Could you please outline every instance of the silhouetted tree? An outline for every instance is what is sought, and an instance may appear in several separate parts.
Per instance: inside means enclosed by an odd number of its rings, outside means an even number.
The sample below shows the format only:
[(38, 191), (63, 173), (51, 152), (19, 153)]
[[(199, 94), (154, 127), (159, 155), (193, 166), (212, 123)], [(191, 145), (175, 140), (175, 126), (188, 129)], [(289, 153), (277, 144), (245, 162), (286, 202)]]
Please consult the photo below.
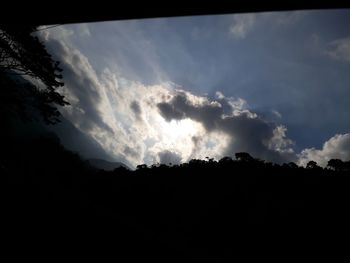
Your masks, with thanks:
[(293, 162), (289, 162), (288, 164), (288, 168), (289, 167), (293, 169), (294, 169), (298, 168), (298, 165)]
[(143, 169), (147, 169), (148, 168), (146, 164), (140, 164), (142, 165), (137, 165), (137, 167), (136, 167), (138, 170)]
[(317, 165), (317, 162), (314, 161), (309, 161), (306, 166), (307, 169), (314, 169), (320, 166)]
[(219, 164), (225, 164), (223, 163), (229, 164), (227, 163), (232, 163), (233, 161), (231, 157), (225, 156), (227, 157), (224, 157), (219, 160)]
[(254, 159), (249, 153), (243, 152), (238, 152), (240, 153), (235, 153), (235, 155), (236, 159), (240, 161), (249, 162), (254, 161)]
[(198, 167), (206, 163), (205, 162), (204, 160), (196, 159), (192, 159), (189, 161), (189, 165), (194, 167)]
[(328, 161), (327, 167), (334, 169), (336, 171), (341, 171), (344, 167), (344, 162), (342, 160), (338, 159), (332, 159)]
[(346, 161), (348, 162), (344, 162), (344, 170), (346, 171), (350, 171), (350, 161)]
[(211, 163), (215, 162), (214, 158), (206, 157), (205, 157), (209, 163)]
[(128, 170), (128, 169), (123, 166), (119, 166), (121, 167), (118, 167), (113, 170), (113, 172), (118, 174), (119, 173), (124, 173), (130, 170)]
[[(62, 95), (57, 92), (57, 88), (64, 85), (60, 80), (63, 76), (59, 73), (63, 71), (59, 66), (59, 62), (53, 60), (51, 55), (47, 51), (44, 45), (33, 33), (38, 29), (34, 26), (18, 25), (0, 25), (0, 84), (3, 101), (1, 103), (7, 102), (7, 105), (14, 104), (17, 106), (11, 108), (16, 112), (23, 111), (24, 105), (23, 97), (30, 95), (36, 98), (33, 105), (41, 114), (46, 123), (54, 123), (58, 121), (59, 112), (53, 104), (64, 106), (68, 104)], [(30, 90), (32, 94), (17, 94), (23, 91), (19, 89), (14, 93), (15, 87)], [(25, 80), (18, 76), (27, 76), (31, 81)]]

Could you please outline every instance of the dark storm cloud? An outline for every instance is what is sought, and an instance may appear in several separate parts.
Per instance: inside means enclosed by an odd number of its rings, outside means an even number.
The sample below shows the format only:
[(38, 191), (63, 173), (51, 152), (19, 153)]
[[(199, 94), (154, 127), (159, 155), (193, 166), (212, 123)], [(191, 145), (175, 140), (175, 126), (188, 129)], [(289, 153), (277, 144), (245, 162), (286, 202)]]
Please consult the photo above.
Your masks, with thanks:
[(164, 118), (168, 121), (174, 120), (172, 119), (179, 120), (185, 118), (184, 112), (182, 112), (174, 107), (175, 106), (165, 102), (164, 103), (160, 103), (157, 105)]
[(283, 154), (268, 147), (269, 142), (273, 137), (273, 132), (276, 127), (275, 124), (266, 122), (260, 118), (250, 118), (246, 113), (241, 115), (219, 120), (219, 129), (230, 135), (233, 139), (227, 149), (226, 155), (233, 156), (237, 152), (242, 152), (240, 151), (251, 153), (252, 155), (263, 159), (280, 163), (288, 161), (292, 161), (293, 157), (289, 154)]
[(178, 120), (188, 118), (201, 122), (205, 126), (206, 130), (211, 131), (215, 129), (217, 124), (216, 120), (221, 117), (222, 111), (221, 105), (217, 104), (205, 104), (198, 107), (194, 106), (188, 99), (186, 93), (179, 91), (177, 93), (169, 103), (160, 103), (157, 105), (163, 117), (168, 121), (173, 119)]
[[(188, 96), (183, 92), (179, 92), (168, 102), (163, 102), (158, 104), (158, 108), (162, 116), (167, 120), (189, 118), (195, 121), (202, 123), (207, 132), (217, 131), (222, 132), (230, 136), (231, 140), (224, 154), (232, 156), (237, 152), (243, 151), (251, 154), (256, 157), (277, 162), (282, 162), (294, 160), (294, 154), (278, 152), (270, 147), (274, 134), (274, 130), (277, 126), (276, 124), (267, 122), (257, 116), (253, 116), (251, 112), (247, 111), (242, 111), (237, 115), (233, 115), (227, 116), (225, 113), (229, 104), (224, 98), (220, 98), (220, 103), (207, 101), (200, 104), (194, 104)], [(200, 139), (196, 137), (191, 139), (196, 143)], [(226, 110), (220, 105), (225, 101), (225, 106)], [(231, 111), (235, 110), (231, 105)]]
[(159, 159), (161, 164), (170, 164), (168, 163), (175, 164), (180, 164), (182, 159), (181, 156), (174, 152), (173, 152), (166, 150), (159, 153), (158, 152)]

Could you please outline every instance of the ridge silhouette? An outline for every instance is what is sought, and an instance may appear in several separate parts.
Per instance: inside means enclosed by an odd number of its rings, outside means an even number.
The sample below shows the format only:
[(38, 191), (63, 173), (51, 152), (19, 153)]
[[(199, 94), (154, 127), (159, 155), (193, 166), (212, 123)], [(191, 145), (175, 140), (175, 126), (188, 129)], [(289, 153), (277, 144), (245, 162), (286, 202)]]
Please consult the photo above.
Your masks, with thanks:
[[(1, 171), (6, 205), (3, 210), (6, 228), (11, 230), (7, 235), (28, 233), (35, 229), (35, 235), (45, 235), (49, 232), (48, 241), (54, 236), (78, 231), (80, 238), (87, 237), (84, 230), (88, 229), (90, 237), (102, 238), (102, 232), (114, 236), (113, 240), (125, 249), (146, 249), (150, 254), (153, 247), (162, 248), (163, 253), (169, 253), (176, 247), (179, 255), (190, 256), (198, 252), (205, 258), (218, 258), (214, 251), (223, 251), (219, 258), (226, 258), (229, 251), (248, 246), (277, 246), (279, 242), (305, 242), (299, 238), (307, 234), (312, 242), (325, 242), (326, 238), (331, 238), (333, 231), (344, 231), (347, 227), (350, 218), (346, 209), (350, 201), (349, 182), (349, 169), (339, 169), (348, 162), (330, 160), (329, 167), (323, 168), (313, 165), (305, 168), (289, 164), (280, 165), (253, 158), (247, 153), (243, 153), (248, 159), (225, 157), (217, 161), (212, 159), (204, 160), (195, 159), (183, 164), (170, 166), (163, 164), (149, 166), (141, 165), (134, 171), (122, 167), (109, 172), (92, 167), (78, 155), (65, 149), (55, 135), (47, 134), (24, 142), (10, 154), (1, 157)], [(276, 241), (267, 240), (266, 236)]]

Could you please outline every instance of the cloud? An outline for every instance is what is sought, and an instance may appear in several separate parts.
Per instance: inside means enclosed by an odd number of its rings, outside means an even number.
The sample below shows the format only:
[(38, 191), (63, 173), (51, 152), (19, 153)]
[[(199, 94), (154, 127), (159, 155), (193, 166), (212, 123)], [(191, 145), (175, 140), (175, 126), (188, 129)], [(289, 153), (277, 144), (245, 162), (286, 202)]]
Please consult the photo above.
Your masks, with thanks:
[(44, 41), (48, 41), (52, 40), (52, 33), (54, 32), (56, 38), (59, 39), (66, 41), (72, 36), (74, 35), (74, 30), (73, 30), (61, 25), (59, 27), (57, 24), (57, 26), (50, 28), (50, 26), (42, 26), (38, 28), (41, 31), (37, 32), (37, 33), (39, 37), (41, 37)]
[(256, 14), (238, 14), (233, 16), (233, 23), (231, 27), (230, 28), (230, 32), (236, 40), (237, 39), (244, 39), (248, 33), (253, 27), (255, 23), (256, 18)]
[(170, 121), (174, 119), (176, 120), (180, 120), (184, 118), (184, 113), (179, 110), (174, 107), (176, 106), (163, 102), (158, 104), (158, 108), (159, 108), (161, 112), (163, 117), (168, 121)]
[(278, 118), (281, 119), (282, 117), (281, 113), (276, 110), (271, 110), (271, 113)]
[(350, 62), (350, 37), (346, 37), (348, 38), (344, 38), (333, 41), (330, 44), (329, 42), (329, 47), (326, 53), (330, 58), (340, 61), (346, 62)]
[(291, 140), (287, 138), (286, 133), (287, 129), (285, 126), (281, 125), (278, 125), (273, 131), (273, 135), (269, 141), (268, 147), (270, 148), (268, 149), (273, 149), (281, 153), (288, 153), (293, 154), (294, 150), (290, 147), (294, 145), (294, 142)]
[(304, 149), (298, 156), (299, 160), (298, 161), (299, 165), (305, 166), (308, 162), (312, 160), (317, 162), (321, 166), (325, 167), (330, 159), (340, 159), (344, 161), (350, 160), (350, 134), (349, 133), (345, 134), (338, 134), (334, 136), (324, 143), (322, 149), (318, 150), (319, 149), (312, 148)]
[[(60, 38), (61, 34), (57, 34), (53, 37), (46, 33), (45, 38), (49, 47), (59, 60), (64, 71), (64, 77), (65, 87), (60, 91), (67, 99), (71, 105), (60, 109), (63, 115), (77, 128), (85, 134), (92, 140), (96, 142), (112, 156), (118, 160), (128, 160), (130, 155), (131, 164), (134, 164), (133, 160), (140, 158), (134, 151), (142, 153), (141, 146), (130, 143), (125, 143), (128, 139), (128, 131), (120, 124), (116, 123), (112, 105), (120, 95), (114, 91), (120, 84), (113, 74), (106, 70), (99, 76), (92, 67), (88, 59), (65, 38)], [(110, 139), (118, 137), (119, 141)], [(63, 28), (63, 33), (67, 31)], [(128, 148), (124, 147), (128, 144)]]
[(133, 158), (138, 159), (140, 158), (140, 154), (135, 150), (131, 148), (127, 145), (125, 145), (123, 152), (125, 156), (131, 157)]
[(55, 54), (59, 54), (59, 61), (61, 62), (61, 66), (64, 71), (64, 76), (65, 88), (59, 91), (68, 98), (71, 105), (63, 109), (67, 115), (70, 115), (70, 119), (74, 121), (75, 125), (86, 131), (92, 130), (95, 126), (103, 129), (107, 131), (112, 132), (111, 128), (103, 118), (101, 110), (99, 106), (102, 100), (100, 89), (101, 84), (94, 70), (91, 66), (88, 60), (81, 52), (76, 49), (72, 49), (68, 44), (63, 41), (59, 41), (52, 39), (49, 42), (51, 51), (53, 49)]
[[(286, 138), (286, 128), (275, 124), (266, 122), (255, 114), (244, 108), (245, 104), (241, 100), (232, 98), (227, 98), (221, 93), (217, 93), (218, 101), (211, 101), (207, 98), (203, 97), (194, 99), (193, 95), (188, 92), (181, 90), (177, 90), (176, 93), (170, 101), (162, 102), (157, 105), (162, 116), (167, 120), (181, 120), (187, 118), (202, 124), (206, 131), (206, 136), (214, 132), (227, 135), (226, 146), (222, 154), (233, 156), (234, 153), (242, 151), (251, 153), (253, 156), (276, 162), (293, 161), (294, 155), (292, 148), (290, 147), (293, 143), (290, 139)], [(191, 138), (196, 146), (201, 142), (202, 138), (198, 137)], [(226, 112), (228, 107), (230, 107), (231, 112)], [(226, 109), (222, 106), (226, 104)]]
[(132, 101), (130, 105), (130, 107), (133, 112), (138, 120), (140, 120), (140, 118), (142, 114), (142, 113), (139, 103), (136, 101)]

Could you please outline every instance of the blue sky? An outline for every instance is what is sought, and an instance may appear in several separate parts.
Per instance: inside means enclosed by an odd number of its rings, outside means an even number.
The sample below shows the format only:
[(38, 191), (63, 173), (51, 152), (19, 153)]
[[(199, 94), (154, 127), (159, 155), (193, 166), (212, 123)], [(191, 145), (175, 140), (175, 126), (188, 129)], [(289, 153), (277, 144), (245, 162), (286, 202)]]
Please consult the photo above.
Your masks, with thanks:
[[(235, 151), (268, 147), (255, 153), (267, 159), (304, 162), (311, 157), (323, 165), (325, 158), (334, 157), (350, 158), (350, 149), (347, 135), (350, 131), (350, 73), (350, 10), (323, 10), (187, 17), (104, 22), (61, 26), (42, 31), (41, 36), (49, 49), (63, 65), (66, 89), (61, 91), (74, 101), (70, 109), (62, 109), (64, 116), (83, 132), (102, 145), (117, 160), (127, 160), (134, 165), (140, 162), (152, 163), (161, 161), (162, 156), (184, 161), (191, 157), (202, 157), (206, 151), (218, 158)], [(192, 134), (183, 134), (184, 138), (191, 135), (192, 148), (167, 145), (163, 134), (151, 123), (160, 117), (178, 122), (172, 129), (194, 129)], [(208, 104), (217, 102), (222, 110), (229, 101), (237, 103), (228, 110), (237, 112), (233, 119), (222, 121), (224, 112), (207, 115)], [(243, 136), (235, 123), (245, 115), (249, 122), (241, 121), (250, 127), (268, 127), (264, 136), (257, 131), (249, 137)], [(158, 103), (167, 103), (181, 116), (164, 112), (158, 107)], [(206, 118), (215, 118), (215, 132), (208, 130)], [(283, 151), (268, 145), (279, 136), (279, 145), (285, 144)], [(139, 105), (142, 115), (135, 117), (136, 112), (124, 105)], [(201, 148), (196, 149), (195, 136), (206, 138)], [(251, 137), (262, 139), (258, 146), (236, 140), (255, 140)], [(142, 105), (146, 96), (155, 103), (152, 109)], [(179, 135), (177, 144), (190, 144)], [(272, 157), (276, 151), (283, 155), (283, 159)], [(103, 130), (110, 129), (110, 135), (101, 136)], [(79, 114), (94, 116), (86, 117), (84, 125)], [(178, 124), (189, 119), (196, 124)], [(82, 83), (76, 80), (84, 75), (88, 76)], [(143, 154), (134, 156), (126, 154), (134, 151)], [(131, 140), (137, 140), (141, 143), (127, 144)], [(208, 101), (198, 104), (199, 97)], [(101, 99), (95, 102), (92, 93)], [(92, 125), (99, 126), (94, 131), (90, 129)], [(194, 127), (201, 124), (197, 134)], [(155, 115), (145, 115), (147, 110)], [(119, 145), (111, 149), (109, 145), (114, 144)], [(150, 133), (140, 135), (141, 131)], [(220, 101), (218, 94), (223, 96)], [(98, 115), (101, 120), (96, 122)], [(207, 145), (217, 145), (211, 148)]]

